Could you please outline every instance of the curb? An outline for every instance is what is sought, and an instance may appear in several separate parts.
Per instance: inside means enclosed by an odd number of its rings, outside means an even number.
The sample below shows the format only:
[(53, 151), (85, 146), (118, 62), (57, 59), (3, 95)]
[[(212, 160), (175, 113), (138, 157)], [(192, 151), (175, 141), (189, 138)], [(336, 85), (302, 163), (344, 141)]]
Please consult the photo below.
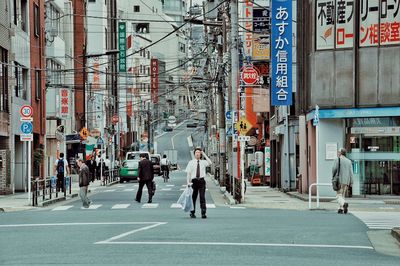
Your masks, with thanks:
[(390, 205), (400, 205), (400, 200), (384, 200), (384, 203)]
[(223, 198), (227, 201), (228, 205), (235, 205), (236, 203), (236, 202), (230, 194), (230, 193), (226, 191), (226, 187), (221, 187), (218, 181), (219, 180), (214, 179), (213, 175), (208, 174), (216, 186), (218, 187), (222, 195), (223, 193)]
[(400, 244), (400, 227), (394, 227), (396, 228), (392, 228), (391, 233), (391, 234)]
[(40, 207), (45, 207), (57, 202), (66, 200), (66, 197), (65, 196), (61, 196), (63, 197), (59, 197), (54, 199), (48, 200), (44, 200), (46, 201), (40, 202), (42, 203), (37, 205)]
[[(289, 195), (291, 197), (299, 199), (303, 201), (307, 202), (309, 201), (308, 197), (308, 193), (307, 196), (304, 196), (301, 194), (290, 192), (285, 192), (285, 194)], [(336, 198), (332, 198), (324, 197), (319, 199), (319, 202), (330, 202)], [(311, 199), (312, 202), (316, 202), (316, 199), (314, 198)]]

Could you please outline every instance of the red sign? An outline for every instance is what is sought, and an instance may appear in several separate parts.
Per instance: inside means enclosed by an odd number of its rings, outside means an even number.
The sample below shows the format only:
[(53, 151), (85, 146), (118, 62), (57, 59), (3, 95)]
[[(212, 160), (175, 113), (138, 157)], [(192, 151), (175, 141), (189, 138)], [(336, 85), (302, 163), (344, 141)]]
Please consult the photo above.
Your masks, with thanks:
[(257, 70), (252, 66), (246, 66), (242, 68), (241, 73), (241, 80), (247, 85), (252, 85), (258, 83), (259, 79), (259, 74)]
[(151, 77), (151, 94), (152, 102), (154, 103), (158, 103), (158, 91), (159, 81), (158, 76), (159, 72), (158, 59), (153, 59), (155, 58), (151, 59), (151, 67), (150, 71)]
[(68, 117), (69, 113), (69, 105), (70, 107), (69, 100), (69, 93), (68, 89), (61, 89), (60, 92), (60, 108), (61, 108), (60, 112), (60, 116), (63, 117)]
[(32, 107), (28, 105), (25, 105), (21, 107), (20, 112), (21, 116), (25, 118), (28, 118), (32, 116), (33, 115), (33, 111)]

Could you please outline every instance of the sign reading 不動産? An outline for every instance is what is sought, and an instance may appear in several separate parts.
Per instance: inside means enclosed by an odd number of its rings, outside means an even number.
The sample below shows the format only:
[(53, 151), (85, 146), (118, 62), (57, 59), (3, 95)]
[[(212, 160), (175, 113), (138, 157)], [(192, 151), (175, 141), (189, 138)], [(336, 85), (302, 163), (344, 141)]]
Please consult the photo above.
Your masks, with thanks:
[(292, 0), (272, 0), (271, 13), (272, 22), (271, 29), (272, 42), (271, 45), (271, 105), (275, 106), (286, 105), (292, 105)]

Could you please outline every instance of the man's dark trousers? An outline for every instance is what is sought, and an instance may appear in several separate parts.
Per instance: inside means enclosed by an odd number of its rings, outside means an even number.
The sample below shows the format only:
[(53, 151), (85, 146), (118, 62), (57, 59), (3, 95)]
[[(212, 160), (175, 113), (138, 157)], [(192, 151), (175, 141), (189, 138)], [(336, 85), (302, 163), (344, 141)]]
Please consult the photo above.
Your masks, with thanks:
[(193, 214), (195, 213), (195, 209), (197, 197), (199, 193), (200, 200), (201, 214), (204, 215), (206, 214), (206, 204), (205, 195), (206, 187), (206, 183), (204, 178), (196, 178), (192, 179), (192, 186), (193, 192), (192, 197), (194, 206), (194, 210), (190, 212)]
[(148, 201), (152, 201), (152, 180), (143, 180), (145, 181), (140, 180), (139, 183), (139, 187), (136, 196), (136, 201), (140, 202), (141, 201), (142, 193), (143, 188), (145, 183), (148, 191)]
[(64, 174), (57, 174), (57, 191), (59, 191), (61, 190), (63, 193), (65, 189), (64, 184), (65, 186)]

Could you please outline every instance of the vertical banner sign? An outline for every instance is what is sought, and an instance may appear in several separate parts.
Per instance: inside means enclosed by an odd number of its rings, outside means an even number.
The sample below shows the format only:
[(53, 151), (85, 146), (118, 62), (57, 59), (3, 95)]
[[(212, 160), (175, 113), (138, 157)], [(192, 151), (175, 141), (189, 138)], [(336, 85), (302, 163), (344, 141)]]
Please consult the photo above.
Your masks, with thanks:
[(69, 108), (70, 104), (69, 99), (69, 93), (68, 89), (61, 89), (60, 92), (60, 116), (63, 118), (67, 118), (69, 115)]
[(255, 60), (270, 60), (270, 35), (269, 37), (270, 29), (270, 11), (265, 9), (259, 9), (253, 8), (253, 36), (252, 59)]
[[(316, 37), (315, 35), (316, 41), (316, 50), (320, 50), (333, 49), (334, 47), (334, 36), (335, 14), (335, 8), (334, 1), (330, 0), (316, 0), (316, 12), (315, 16), (316, 24)], [(277, 2), (279, 1), (274, 1)]]
[(268, 146), (265, 147), (265, 152), (264, 156), (265, 160), (265, 176), (270, 176), (270, 172), (271, 168), (270, 159), (271, 156), (270, 151), (270, 147)]
[(152, 102), (154, 103), (158, 103), (158, 88), (159, 84), (158, 75), (158, 68), (159, 70), (158, 63), (158, 59), (151, 58), (151, 67), (150, 71), (151, 77), (151, 94)]
[(244, 42), (243, 40), (244, 46), (244, 56), (246, 57), (250, 57), (252, 56), (253, 36), (252, 31), (253, 25), (252, 21), (253, 17), (253, 1), (251, 0), (244, 0), (243, 4), (243, 8), (244, 14), (243, 13), (244, 19), (244, 27), (246, 30), (244, 34)]
[(119, 49), (119, 72), (126, 72), (126, 23), (124, 22), (119, 22), (118, 27), (119, 31), (118, 35)]
[(400, 44), (400, 0), (388, 0), (383, 2), (382, 0), (381, 5), (380, 28), (380, 44), (383, 45)]
[(380, 0), (360, 0), (360, 32), (359, 30), (360, 37), (360, 47), (378, 46), (379, 42), (379, 17), (380, 11), (379, 13)]
[(271, 45), (272, 49), (271, 54), (271, 98), (271, 105), (275, 106), (284, 105), (292, 105), (292, 0), (273, 0), (272, 3), (271, 13), (272, 19), (272, 26), (271, 33), (273, 42)]
[(336, 38), (335, 36), (336, 44), (336, 48), (352, 48), (354, 39), (354, 18), (355, 12), (354, 0), (336, 0)]

